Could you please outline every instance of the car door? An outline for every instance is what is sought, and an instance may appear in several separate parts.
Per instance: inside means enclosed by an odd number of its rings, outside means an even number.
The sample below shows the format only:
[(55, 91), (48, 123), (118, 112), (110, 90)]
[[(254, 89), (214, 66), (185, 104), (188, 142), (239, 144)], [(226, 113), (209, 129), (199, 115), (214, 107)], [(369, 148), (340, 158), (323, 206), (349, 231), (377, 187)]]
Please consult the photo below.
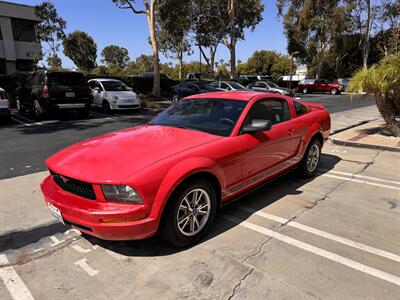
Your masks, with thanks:
[(92, 89), (93, 101), (96, 106), (100, 106), (102, 105), (104, 90), (102, 86), (99, 81), (95, 80), (94, 80), (90, 82), (90, 88)]
[(296, 155), (300, 142), (300, 137), (297, 133), (291, 121), (289, 105), (286, 100), (278, 98), (268, 98), (254, 103), (247, 116), (242, 127), (254, 119), (263, 119), (272, 121), (272, 127), (270, 130), (251, 134), (242, 134), (240, 137), (243, 148), (243, 153), (242, 178), (244, 182), (251, 180), (260, 176), (271, 168), (278, 168), (275, 172), (284, 167), (288, 164), (288, 160)]
[(320, 92), (329, 92), (329, 85), (327, 81), (328, 80), (321, 80), (320, 83)]

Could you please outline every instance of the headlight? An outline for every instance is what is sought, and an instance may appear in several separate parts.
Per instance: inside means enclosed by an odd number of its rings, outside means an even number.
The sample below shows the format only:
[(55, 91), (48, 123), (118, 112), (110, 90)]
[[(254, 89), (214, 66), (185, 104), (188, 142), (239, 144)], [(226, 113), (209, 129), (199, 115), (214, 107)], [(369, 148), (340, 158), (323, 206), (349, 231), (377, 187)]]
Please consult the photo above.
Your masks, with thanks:
[(118, 96), (113, 96), (113, 97), (114, 100), (118, 100), (119, 99)]
[(143, 202), (140, 196), (136, 190), (131, 187), (127, 185), (102, 185), (102, 189), (105, 197), (107, 201), (114, 202), (124, 203), (137, 204), (143, 204)]

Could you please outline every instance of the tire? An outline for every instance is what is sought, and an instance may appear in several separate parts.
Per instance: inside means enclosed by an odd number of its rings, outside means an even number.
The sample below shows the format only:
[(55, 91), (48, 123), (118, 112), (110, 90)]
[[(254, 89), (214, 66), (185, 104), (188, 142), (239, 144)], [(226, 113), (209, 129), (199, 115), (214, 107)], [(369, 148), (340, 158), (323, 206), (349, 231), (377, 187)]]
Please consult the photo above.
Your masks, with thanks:
[[(168, 243), (176, 247), (186, 247), (194, 244), (200, 241), (206, 234), (214, 221), (217, 209), (217, 200), (216, 193), (212, 185), (207, 181), (201, 179), (189, 182), (174, 192), (166, 206), (160, 226), (160, 233), (162, 238)], [(199, 198), (198, 204), (194, 204), (193, 200), (196, 192)]]
[(308, 94), (308, 89), (307, 88), (303, 88), (302, 91), (303, 94)]
[(47, 112), (43, 109), (38, 100), (34, 100), (33, 107), (33, 114), (35, 119), (39, 121), (43, 119), (43, 118), (46, 113)]
[(338, 95), (339, 94), (339, 90), (335, 88), (331, 89), (330, 93), (333, 95)]
[(318, 170), (319, 165), (321, 156), (321, 150), (322, 146), (319, 140), (318, 140), (314, 138), (309, 144), (306, 150), (302, 160), (299, 166), (299, 172), (302, 177), (310, 178), (315, 176)]
[(107, 102), (109, 101), (103, 101), (102, 103), (102, 107), (105, 114), (111, 114), (112, 111), (109, 103)]
[(17, 111), (20, 113), (25, 113), (26, 111), (26, 110), (21, 103), (21, 102), (18, 96), (16, 98), (16, 103)]

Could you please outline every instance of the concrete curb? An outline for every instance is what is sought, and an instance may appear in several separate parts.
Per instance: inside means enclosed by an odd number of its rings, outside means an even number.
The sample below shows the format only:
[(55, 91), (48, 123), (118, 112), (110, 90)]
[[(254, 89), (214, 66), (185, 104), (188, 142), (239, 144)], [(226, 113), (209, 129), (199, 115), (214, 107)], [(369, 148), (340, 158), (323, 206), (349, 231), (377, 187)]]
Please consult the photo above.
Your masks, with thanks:
[(349, 129), (365, 124), (372, 121), (378, 120), (380, 118), (374, 118), (372, 119), (364, 120), (354, 123), (350, 125), (338, 128), (331, 131), (330, 134), (333, 135)]
[(359, 142), (348, 141), (337, 139), (330, 137), (329, 139), (332, 144), (355, 147), (369, 149), (379, 150), (383, 150), (395, 152), (400, 152), (400, 147), (394, 147), (379, 145), (373, 144), (357, 143)]
[(0, 234), (0, 252), (5, 251), (11, 249), (17, 249), (39, 241), (41, 239), (55, 234), (56, 233), (62, 232), (68, 229), (68, 226), (62, 224), (55, 220), (53, 221), (47, 222), (33, 227), (8, 231), (4, 232)]

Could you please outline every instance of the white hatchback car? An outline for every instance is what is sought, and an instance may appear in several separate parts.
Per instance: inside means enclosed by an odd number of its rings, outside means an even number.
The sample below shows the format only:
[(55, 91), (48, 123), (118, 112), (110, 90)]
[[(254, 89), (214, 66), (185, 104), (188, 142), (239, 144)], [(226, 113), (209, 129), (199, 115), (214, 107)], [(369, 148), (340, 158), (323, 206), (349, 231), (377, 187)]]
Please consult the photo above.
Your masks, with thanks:
[(93, 97), (93, 105), (103, 108), (104, 112), (109, 113), (113, 110), (125, 110), (140, 109), (140, 103), (138, 95), (129, 87), (121, 81), (114, 79), (100, 78), (98, 79), (92, 79), (88, 81), (89, 87), (91, 88)]
[(8, 95), (5, 90), (0, 87), (0, 121), (5, 120), (9, 121), (11, 115), (9, 107), (9, 102)]

